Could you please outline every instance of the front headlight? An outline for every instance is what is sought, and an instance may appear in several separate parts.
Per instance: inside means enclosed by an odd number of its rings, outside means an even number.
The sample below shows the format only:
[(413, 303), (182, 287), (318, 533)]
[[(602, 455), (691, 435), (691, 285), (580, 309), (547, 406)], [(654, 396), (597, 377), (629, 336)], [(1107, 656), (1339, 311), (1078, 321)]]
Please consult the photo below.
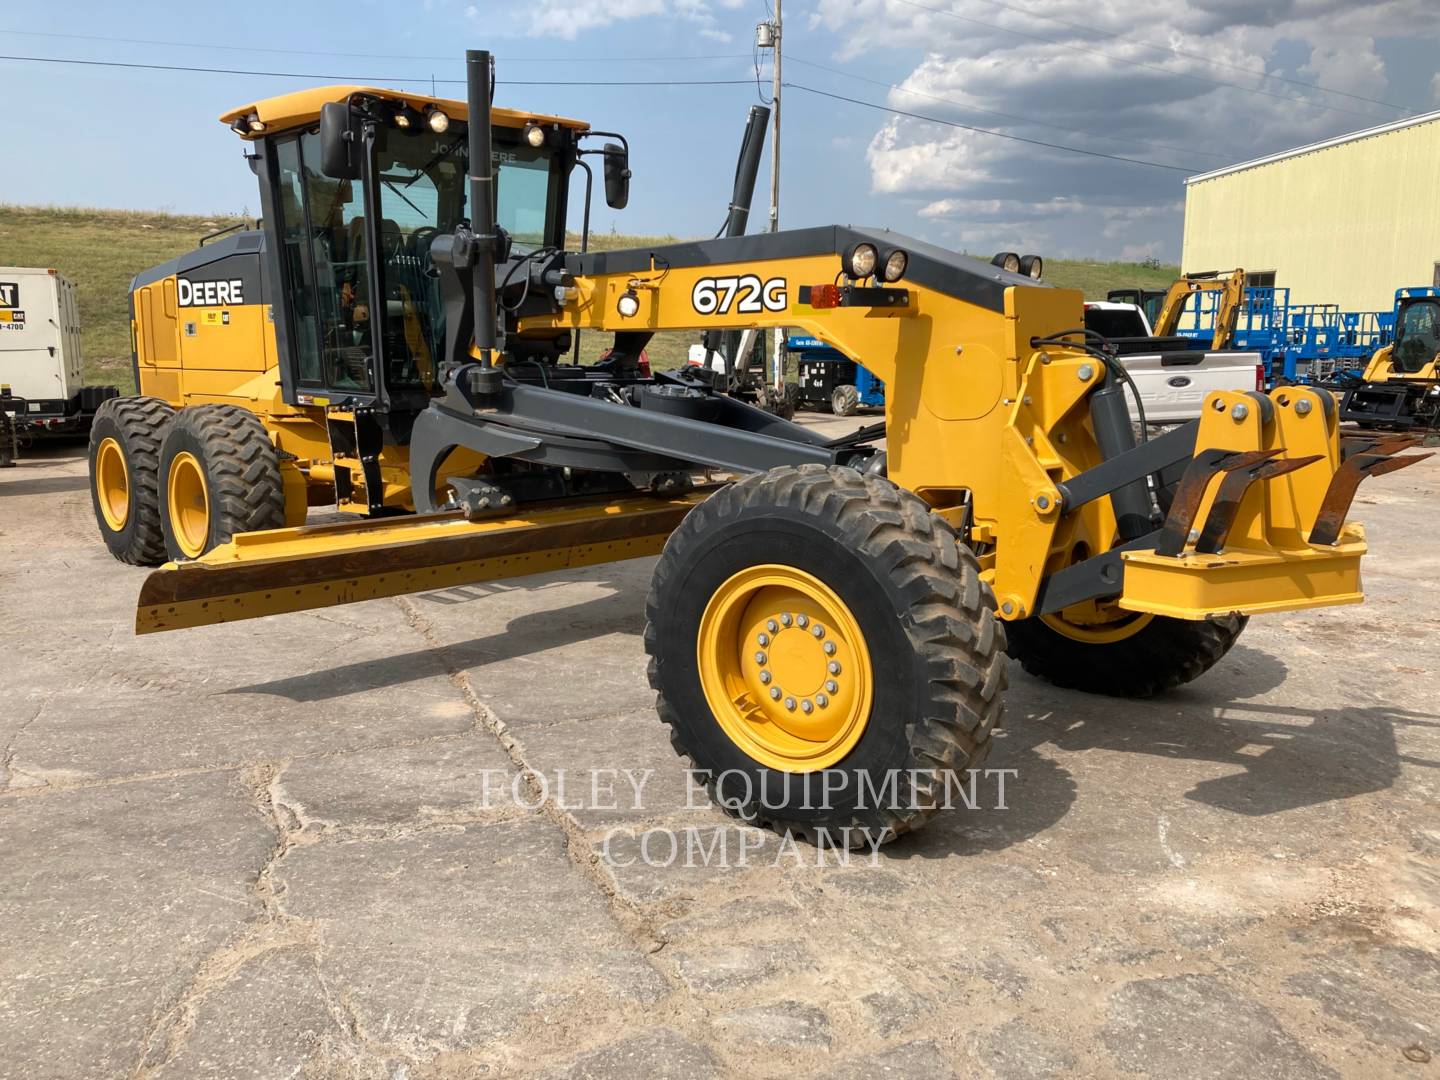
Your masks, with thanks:
[(893, 283), (899, 281), (904, 275), (908, 267), (908, 254), (902, 249), (897, 248), (891, 250), (886, 254), (881, 273), (882, 279), (887, 283)]
[(1017, 253), (1009, 252), (1002, 252), (997, 254), (991, 259), (992, 264), (1010, 273), (1020, 273), (1020, 258)]
[(543, 128), (537, 124), (529, 123), (524, 127), (524, 136), (525, 140), (530, 147), (538, 149), (543, 146), (546, 140), (546, 134)]
[(1037, 255), (1025, 255), (1019, 259), (1018, 271), (1021, 275), (1036, 280), (1042, 279), (1043, 274), (1043, 259)]
[(449, 129), (450, 121), (448, 115), (438, 108), (432, 107), (427, 111), (427, 124), (435, 134), (442, 134)]
[(860, 242), (849, 246), (842, 257), (842, 267), (848, 277), (858, 280), (868, 278), (874, 273), (878, 259), (878, 252), (874, 245), (866, 242)]

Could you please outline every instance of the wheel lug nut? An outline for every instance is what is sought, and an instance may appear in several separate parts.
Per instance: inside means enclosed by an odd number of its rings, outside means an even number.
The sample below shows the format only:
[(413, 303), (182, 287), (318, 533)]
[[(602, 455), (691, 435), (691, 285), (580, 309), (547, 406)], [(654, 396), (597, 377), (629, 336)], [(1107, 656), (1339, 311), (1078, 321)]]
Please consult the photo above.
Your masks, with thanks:
[(788, 627), (792, 625), (793, 619), (789, 613), (785, 613), (780, 616), (780, 622), (782, 626)]
[(821, 693), (816, 695), (814, 700), (817, 706), (822, 709), (828, 706), (829, 699), (825, 694)]
[(817, 623), (812, 628), (811, 633), (818, 639), (824, 638), (825, 630), (823, 625)]
[(782, 692), (779, 687), (772, 687), (769, 692), (770, 696), (774, 700), (779, 700)]
[(790, 711), (794, 711), (796, 707), (796, 700), (792, 697), (787, 697), (784, 702), (785, 708)]
[(800, 702), (801, 710), (807, 714), (811, 713), (813, 710), (813, 704), (809, 699), (805, 699)]
[(769, 645), (770, 641), (769, 635), (763, 632), (762, 632), (757, 635), (757, 642), (760, 646), (764, 647)]
[(837, 675), (841, 673), (841, 666), (838, 661), (831, 660), (827, 665), (827, 669), (831, 675)]
[(833, 656), (836, 652), (836, 644), (832, 641), (826, 641), (823, 647), (824, 651), (827, 655)]
[(771, 634), (778, 632), (779, 626), (774, 619), (767, 620), (767, 628)]
[(796, 617), (796, 625), (802, 629), (807, 627), (809, 623), (808, 616), (802, 613)]
[(759, 678), (762, 685), (768, 685), (772, 680), (771, 672), (767, 670), (761, 670)]
[(754, 658), (757, 665), (764, 666), (767, 662), (767, 655), (763, 652), (755, 652)]
[(825, 687), (829, 693), (833, 694), (838, 691), (838, 684), (833, 680), (826, 680)]

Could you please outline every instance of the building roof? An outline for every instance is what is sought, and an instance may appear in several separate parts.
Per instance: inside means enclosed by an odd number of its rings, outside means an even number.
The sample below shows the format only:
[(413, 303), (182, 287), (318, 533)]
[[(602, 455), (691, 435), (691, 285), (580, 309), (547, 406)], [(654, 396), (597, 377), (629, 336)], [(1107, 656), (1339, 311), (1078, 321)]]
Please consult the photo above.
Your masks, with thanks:
[[(314, 123), (318, 120), (323, 105), (330, 102), (344, 102), (354, 94), (364, 94), (395, 102), (402, 102), (421, 111), (430, 105), (447, 114), (453, 120), (462, 121), (467, 118), (466, 102), (397, 90), (347, 85), (337, 85), (298, 91), (256, 101), (226, 112), (219, 119), (228, 125), (239, 118), (254, 115), (264, 122), (270, 131), (285, 130)], [(590, 126), (583, 121), (536, 113), (527, 113), (496, 107), (491, 110), (494, 124), (509, 127), (522, 127), (527, 123), (554, 124), (578, 130), (586, 130)], [(259, 135), (248, 135), (241, 137), (254, 138)]]
[(1184, 182), (1189, 185), (1328, 149), (1338, 146), (1440, 120), (1440, 110), (1409, 117), (1386, 124), (1358, 131), (1236, 164), (1187, 178)]

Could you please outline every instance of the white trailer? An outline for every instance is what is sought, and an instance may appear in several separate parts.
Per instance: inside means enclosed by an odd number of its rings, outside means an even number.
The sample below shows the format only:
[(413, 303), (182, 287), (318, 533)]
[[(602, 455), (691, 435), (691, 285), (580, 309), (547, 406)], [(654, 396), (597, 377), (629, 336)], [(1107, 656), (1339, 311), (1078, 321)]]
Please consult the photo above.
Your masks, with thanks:
[(75, 285), (54, 269), (0, 266), (0, 414), (9, 414), (22, 440), (45, 434), (84, 434), (101, 402), (119, 394), (115, 387), (88, 387), (84, 385), (80, 322)]

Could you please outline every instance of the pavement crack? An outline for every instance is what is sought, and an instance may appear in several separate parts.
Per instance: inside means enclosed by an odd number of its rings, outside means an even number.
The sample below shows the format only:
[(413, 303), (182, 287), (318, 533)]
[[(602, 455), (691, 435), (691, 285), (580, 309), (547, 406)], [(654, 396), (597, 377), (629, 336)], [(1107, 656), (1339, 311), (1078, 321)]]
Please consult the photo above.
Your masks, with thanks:
[(303, 844), (301, 819), (285, 804), (280, 780), (286, 765), (270, 763), (246, 770), (241, 776), (255, 808), (268, 819), (275, 831), (275, 841), (248, 887), (250, 915), (240, 933), (203, 959), (176, 1001), (153, 1021), (143, 1037), (141, 1057), (131, 1073), (131, 1080), (147, 1080), (172, 1062), (186, 1044), (194, 1028), (199, 1007), (215, 991), (225, 986), (247, 965), (278, 950), (297, 949), (315, 952), (317, 932), (313, 923), (288, 914), (282, 906), (283, 890), (274, 877), (278, 864), (298, 842)]
[(496, 713), (479, 698), (464, 667), (453, 660), (450, 651), (440, 639), (430, 619), (406, 596), (394, 599), (408, 623), (438, 657), (449, 679), (472, 709), (475, 733), (487, 732), (501, 745), (518, 771), (527, 790), (526, 803), (534, 807), (561, 832), (567, 856), (584, 877), (601, 893), (615, 922), (672, 990), (681, 988), (681, 982), (668, 963), (660, 963), (656, 946), (662, 941), (650, 918), (638, 904), (621, 895), (601, 865), (593, 844), (581, 825), (555, 802), (541, 773), (530, 764), (524, 744)]
[(18, 770), (14, 769), (13, 764), (17, 752), (16, 747), (21, 737), (31, 725), (35, 723), (44, 713), (56, 695), (51, 693), (35, 708), (35, 712), (14, 730), (0, 754), (0, 791), (8, 789), (14, 775)]

